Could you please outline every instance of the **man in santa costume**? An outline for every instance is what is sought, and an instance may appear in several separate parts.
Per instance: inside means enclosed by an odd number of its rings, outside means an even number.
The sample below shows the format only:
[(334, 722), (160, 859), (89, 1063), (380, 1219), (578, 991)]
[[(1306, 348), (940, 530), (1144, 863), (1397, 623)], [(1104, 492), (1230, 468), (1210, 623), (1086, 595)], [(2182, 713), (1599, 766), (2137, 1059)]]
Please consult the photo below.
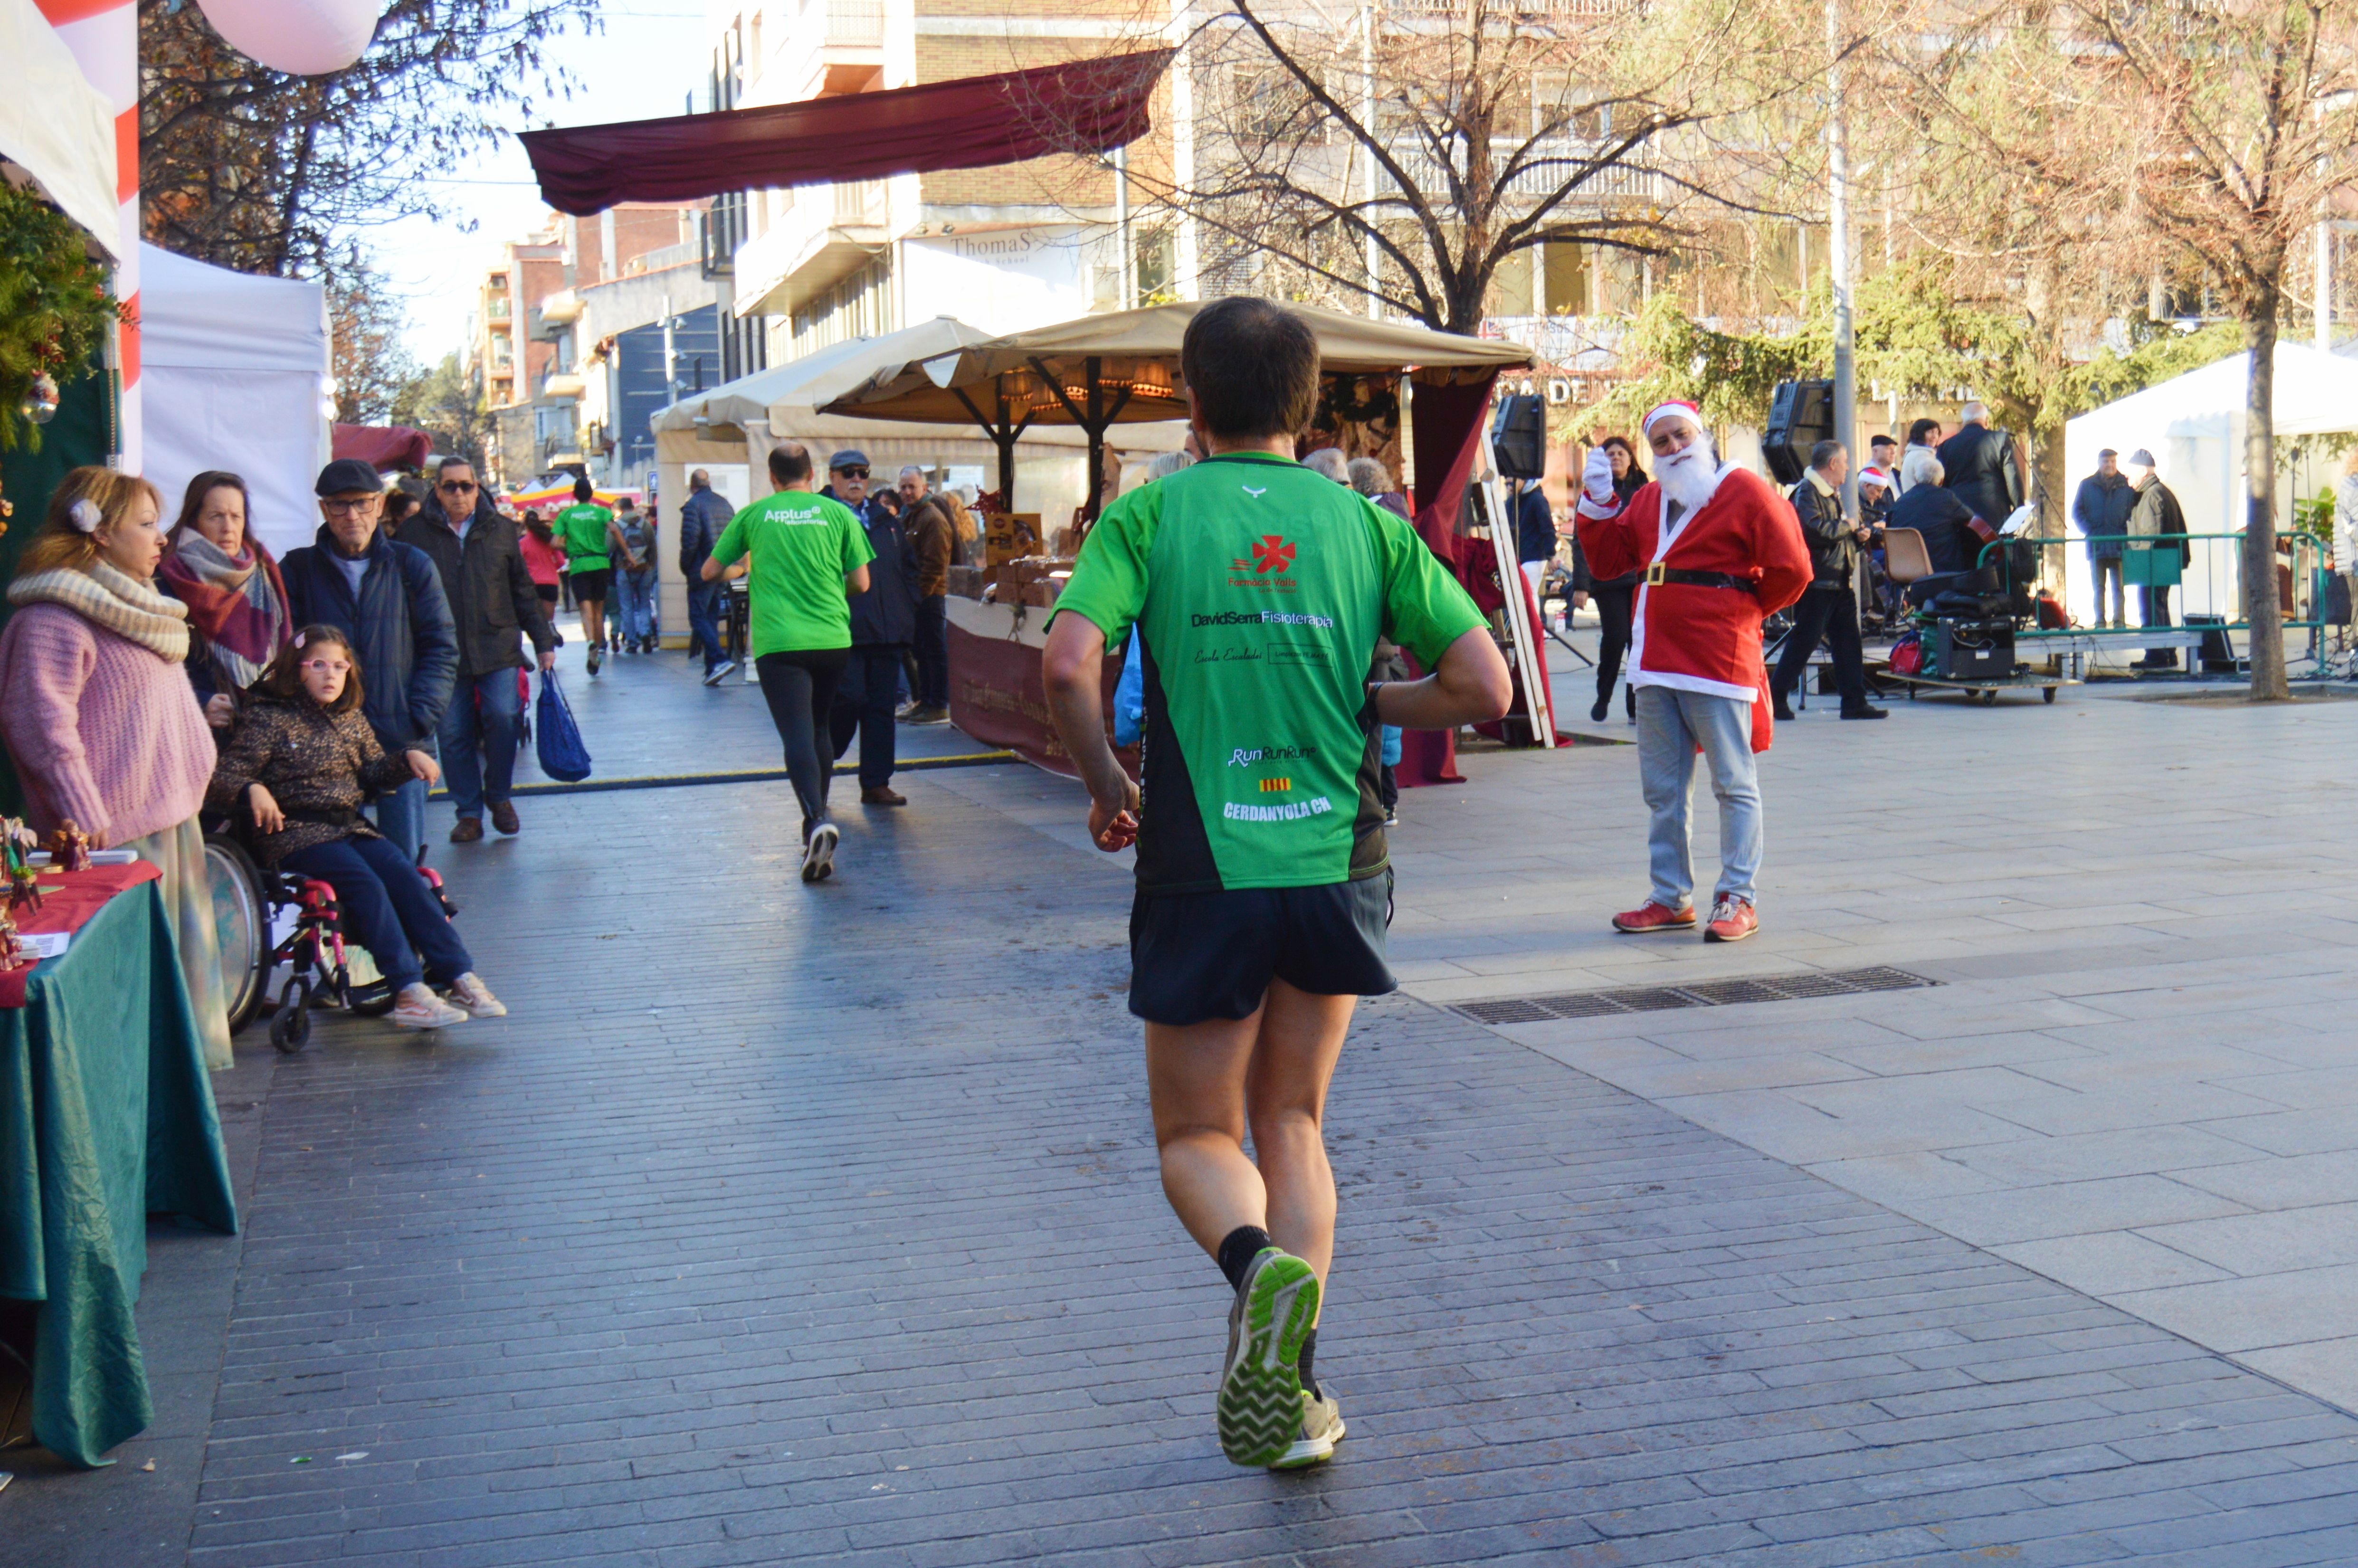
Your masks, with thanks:
[(1696, 924), (1689, 823), (1694, 754), (1704, 753), (1719, 804), (1722, 866), (1706, 938), (1738, 941), (1757, 930), (1755, 882), (1763, 850), (1763, 818), (1755, 756), (1771, 743), (1770, 706), (1760, 637), (1763, 618), (1795, 602), (1812, 578), (1811, 559), (1791, 505), (1758, 475), (1718, 460), (1695, 405), (1671, 401), (1648, 414), (1642, 428), (1655, 459), (1654, 480), (1623, 502), (1615, 495), (1608, 453), (1592, 449), (1584, 471), (1577, 531), (1592, 573), (1601, 579), (1644, 568), (1634, 613), (1630, 684), (1636, 691), (1642, 791), (1650, 811), (1650, 892), (1644, 905), (1614, 917), (1615, 929), (1632, 934), (1693, 929)]

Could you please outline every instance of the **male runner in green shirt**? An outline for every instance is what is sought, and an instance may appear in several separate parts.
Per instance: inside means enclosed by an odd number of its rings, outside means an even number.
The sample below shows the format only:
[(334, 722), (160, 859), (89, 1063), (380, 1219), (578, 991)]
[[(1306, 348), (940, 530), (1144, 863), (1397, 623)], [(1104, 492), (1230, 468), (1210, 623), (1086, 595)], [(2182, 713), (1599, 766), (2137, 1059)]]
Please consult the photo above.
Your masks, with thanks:
[[(1180, 1218), (1236, 1288), (1217, 1411), (1223, 1450), (1235, 1464), (1290, 1468), (1325, 1460), (1344, 1433), (1338, 1407), (1312, 1375), (1316, 1321), (1332, 1249), (1336, 1197), (1321, 1130), (1324, 1100), (1357, 997), (1395, 989), (1384, 954), (1391, 884), (1379, 792), (1380, 724), (1438, 729), (1501, 717), (1510, 699), (1508, 673), (1481, 613), (1401, 519), (1292, 460), (1295, 433), (1309, 426), (1320, 384), (1316, 340), (1301, 318), (1269, 301), (1231, 297), (1198, 311), (1182, 341), (1191, 425), (1209, 456), (1117, 501), (1092, 529), (1051, 622), (1043, 670), (1055, 727), (1091, 793), (1090, 834), (1102, 849), (1138, 847), (1130, 1008), (1144, 1020), (1150, 1093), (1164, 1189)], [(1128, 632), (1144, 638), (1143, 802), (1109, 748), (1099, 697), (1104, 650)], [(1379, 634), (1408, 648), (1433, 675), (1413, 683), (1366, 679)], [(1258, 1161), (1242, 1152), (1249, 1126)]]
[(857, 517), (838, 500), (812, 493), (813, 463), (806, 447), (789, 440), (772, 449), (767, 465), (778, 492), (742, 509), (726, 527), (700, 568), (703, 580), (713, 581), (750, 552), (748, 639), (761, 687), (784, 745), (789, 775), (802, 809), (803, 881), (814, 883), (829, 876), (839, 833), (825, 813), (834, 750), (826, 730), (834, 690), (850, 655), (849, 594), (867, 591), (873, 551)]
[(573, 486), (574, 503), (557, 513), (553, 526), (567, 553), (567, 569), (580, 614), (580, 626), (587, 643), (586, 669), (594, 677), (601, 666), (605, 643), (603, 603), (611, 585), (611, 539), (616, 528), (613, 511), (594, 502), (594, 491), (587, 478), (579, 478)]

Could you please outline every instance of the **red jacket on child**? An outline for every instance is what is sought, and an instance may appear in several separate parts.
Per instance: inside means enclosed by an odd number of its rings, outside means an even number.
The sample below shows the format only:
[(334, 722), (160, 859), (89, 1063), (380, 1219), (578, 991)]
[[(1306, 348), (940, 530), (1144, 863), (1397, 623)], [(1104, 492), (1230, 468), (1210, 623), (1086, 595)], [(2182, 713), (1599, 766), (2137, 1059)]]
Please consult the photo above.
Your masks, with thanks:
[(1760, 630), (1764, 618), (1795, 602), (1812, 579), (1812, 561), (1790, 503), (1747, 469), (1725, 466), (1709, 500), (1664, 537), (1662, 495), (1658, 482), (1643, 485), (1609, 517), (1581, 516), (1577, 530), (1592, 575), (1600, 579), (1650, 568), (1719, 574), (1750, 580), (1754, 590), (1674, 581), (1642, 582), (1634, 606), (1631, 686), (1661, 686), (1752, 701), (1754, 752), (1768, 750), (1773, 732)]

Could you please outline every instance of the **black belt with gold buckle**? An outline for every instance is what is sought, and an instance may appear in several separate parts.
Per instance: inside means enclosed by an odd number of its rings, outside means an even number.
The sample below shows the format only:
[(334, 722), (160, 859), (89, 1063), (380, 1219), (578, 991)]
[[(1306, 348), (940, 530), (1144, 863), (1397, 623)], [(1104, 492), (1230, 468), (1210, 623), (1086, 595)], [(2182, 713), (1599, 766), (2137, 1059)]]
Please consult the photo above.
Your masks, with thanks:
[(1671, 568), (1657, 562), (1647, 567), (1645, 580), (1648, 585), (1671, 584), (1725, 589), (1747, 593), (1757, 593), (1758, 586), (1754, 579), (1731, 574)]

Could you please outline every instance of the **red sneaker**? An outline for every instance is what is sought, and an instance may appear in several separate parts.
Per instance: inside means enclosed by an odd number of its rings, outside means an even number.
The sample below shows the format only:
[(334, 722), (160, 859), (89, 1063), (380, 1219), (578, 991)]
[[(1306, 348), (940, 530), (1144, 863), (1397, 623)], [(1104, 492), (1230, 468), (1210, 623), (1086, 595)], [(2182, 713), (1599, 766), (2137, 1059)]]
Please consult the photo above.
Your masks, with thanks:
[(1674, 910), (1650, 901), (1636, 910), (1621, 913), (1613, 917), (1612, 925), (1617, 931), (1627, 934), (1644, 934), (1662, 931), (1693, 929), (1696, 923), (1696, 914), (1692, 905)]
[(1712, 917), (1705, 929), (1705, 940), (1719, 942), (1739, 942), (1756, 933), (1758, 927), (1757, 915), (1752, 903), (1737, 898), (1722, 898), (1714, 905)]

